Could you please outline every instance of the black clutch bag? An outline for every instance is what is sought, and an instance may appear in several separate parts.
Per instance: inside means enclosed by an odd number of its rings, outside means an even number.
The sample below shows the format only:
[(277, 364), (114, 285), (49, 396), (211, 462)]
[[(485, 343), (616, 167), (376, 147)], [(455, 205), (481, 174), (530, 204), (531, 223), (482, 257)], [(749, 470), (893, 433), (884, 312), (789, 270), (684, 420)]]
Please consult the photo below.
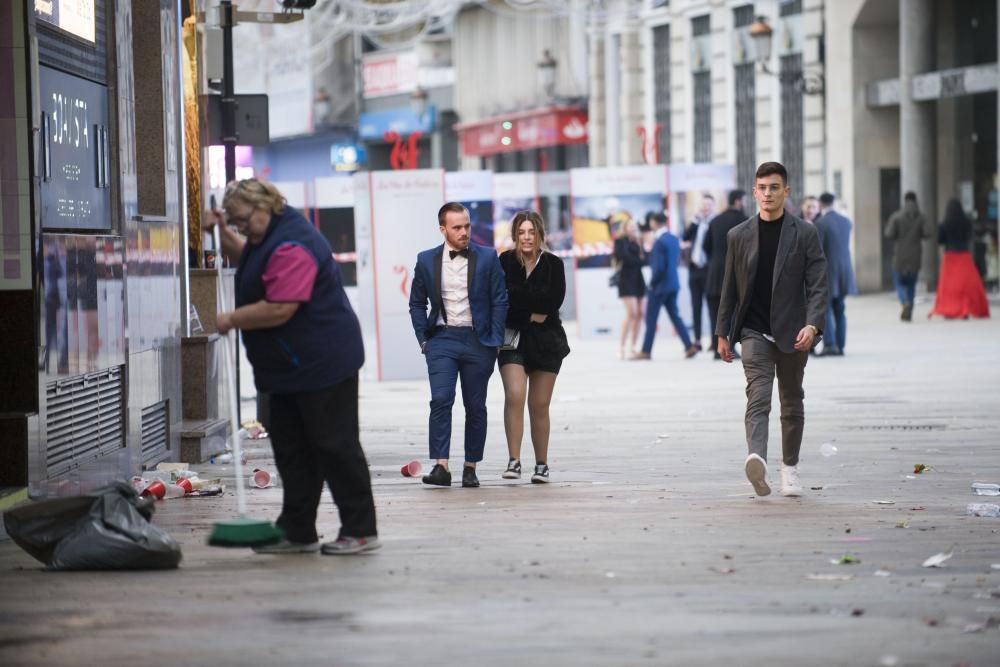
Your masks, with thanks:
[(505, 328), (503, 344), (501, 345), (500, 350), (508, 351), (517, 349), (520, 342), (521, 333), (519, 329), (507, 327), (509, 328)]

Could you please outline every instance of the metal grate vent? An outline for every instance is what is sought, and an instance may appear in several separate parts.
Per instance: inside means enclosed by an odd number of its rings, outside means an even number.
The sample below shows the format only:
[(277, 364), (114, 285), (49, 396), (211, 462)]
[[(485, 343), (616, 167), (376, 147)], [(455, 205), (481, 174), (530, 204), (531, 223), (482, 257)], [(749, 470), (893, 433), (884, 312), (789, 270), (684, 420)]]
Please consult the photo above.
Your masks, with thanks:
[(114, 367), (97, 372), (73, 377), (49, 383), (46, 387), (46, 461), (48, 476), (54, 477), (95, 458), (124, 447), (124, 422), (122, 372), (121, 367)]
[(146, 462), (166, 454), (168, 450), (169, 435), (168, 418), (168, 401), (163, 401), (143, 408), (141, 418), (141, 441), (142, 461)]

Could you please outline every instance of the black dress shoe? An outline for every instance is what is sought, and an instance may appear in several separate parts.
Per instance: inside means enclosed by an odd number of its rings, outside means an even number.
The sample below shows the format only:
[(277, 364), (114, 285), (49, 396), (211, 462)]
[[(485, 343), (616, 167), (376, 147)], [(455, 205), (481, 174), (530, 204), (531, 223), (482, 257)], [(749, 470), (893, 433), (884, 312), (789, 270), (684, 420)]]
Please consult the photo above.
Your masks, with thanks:
[(422, 480), (424, 484), (439, 486), (451, 486), (452, 482), (452, 474), (441, 464), (435, 464), (431, 471), (428, 475), (423, 476)]
[(476, 488), (480, 486), (479, 480), (476, 474), (475, 468), (465, 466), (463, 469), (462, 480), (462, 486), (466, 488)]
[(823, 351), (817, 355), (821, 357), (834, 356), (843, 356), (842, 351), (836, 348), (828, 348), (824, 347)]

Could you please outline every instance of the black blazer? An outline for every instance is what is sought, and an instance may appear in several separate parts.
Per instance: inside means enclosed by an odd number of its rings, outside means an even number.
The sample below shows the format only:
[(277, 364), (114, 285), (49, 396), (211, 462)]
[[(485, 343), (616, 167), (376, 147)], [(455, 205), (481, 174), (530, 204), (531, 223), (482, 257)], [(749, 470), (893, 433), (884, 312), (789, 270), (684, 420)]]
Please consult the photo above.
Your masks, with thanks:
[(746, 213), (737, 209), (730, 208), (715, 217), (711, 222), (703, 243), (703, 249), (708, 259), (706, 284), (705, 291), (709, 296), (720, 296), (722, 291), (727, 251), (727, 236), (730, 230), (747, 219)]
[[(799, 331), (808, 323), (820, 330), (824, 327), (828, 301), (827, 268), (818, 233), (815, 226), (786, 213), (777, 250), (772, 288), (771, 325), (777, 347), (784, 353), (794, 352), (794, 343)], [(715, 334), (729, 338), (730, 346), (738, 341), (752, 295), (758, 266), (759, 250), (759, 217), (755, 216), (729, 231), (727, 238), (727, 252), (725, 274)]]
[(523, 330), (529, 327), (531, 313), (544, 314), (548, 316), (542, 326), (548, 327), (561, 326), (559, 311), (565, 297), (566, 286), (564, 264), (560, 258), (549, 252), (543, 252), (530, 276), (526, 276), (526, 271), (517, 258), (515, 250), (508, 250), (500, 255), (500, 262), (506, 276), (506, 284), (509, 297), (509, 309), (507, 313), (506, 326)]

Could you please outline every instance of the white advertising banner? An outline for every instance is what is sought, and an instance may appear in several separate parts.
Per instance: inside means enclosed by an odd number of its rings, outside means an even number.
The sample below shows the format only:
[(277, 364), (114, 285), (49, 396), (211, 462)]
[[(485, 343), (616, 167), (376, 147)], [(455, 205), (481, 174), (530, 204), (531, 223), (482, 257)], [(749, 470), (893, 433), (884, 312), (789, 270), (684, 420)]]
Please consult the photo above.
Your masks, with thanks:
[[(570, 173), (571, 200), (573, 224), (573, 246), (578, 258), (575, 274), (576, 314), (579, 334), (583, 337), (617, 335), (624, 317), (624, 307), (615, 288), (608, 285), (612, 273), (610, 262), (614, 239), (627, 222), (644, 223), (647, 213), (663, 213), (668, 189), (668, 173), (666, 165), (628, 167), (573, 169)], [(662, 333), (670, 327), (659, 327)]]
[(278, 181), (272, 183), (284, 197), (288, 205), (303, 212), (307, 203), (307, 194), (306, 183), (299, 181)]
[[(437, 213), (445, 198), (445, 177), (441, 169), (372, 172), (355, 175), (355, 209), (359, 299), (362, 310), (371, 311), (373, 317), (363, 316), (362, 323), (367, 339), (373, 325), (375, 337), (373, 347), (366, 346), (367, 366), (374, 366), (374, 378), (380, 380), (413, 380), (426, 377), (426, 366), (414, 336), (409, 314), (409, 295), (417, 253), (443, 243), (437, 224)], [(370, 268), (362, 269), (362, 251), (370, 247)], [(368, 229), (362, 228), (368, 221)]]
[(449, 172), (445, 174), (445, 184), (446, 200), (451, 201), (465, 202), (470, 201), (490, 201), (493, 197), (493, 182), (494, 174), (490, 171), (461, 171), (459, 172)]
[(315, 191), (315, 207), (320, 208), (352, 208), (355, 204), (355, 190), (353, 177), (324, 177), (315, 179), (314, 183)]

